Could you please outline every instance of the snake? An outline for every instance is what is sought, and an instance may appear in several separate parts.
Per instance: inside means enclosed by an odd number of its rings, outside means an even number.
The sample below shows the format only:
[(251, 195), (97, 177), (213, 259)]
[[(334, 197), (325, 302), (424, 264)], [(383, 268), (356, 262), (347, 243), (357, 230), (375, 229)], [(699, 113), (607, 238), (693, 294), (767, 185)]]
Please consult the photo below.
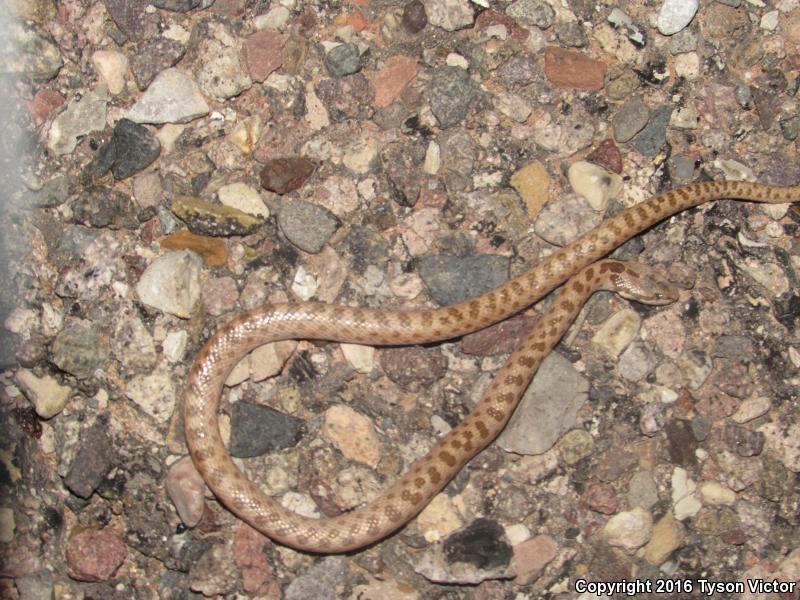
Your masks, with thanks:
[[(595, 289), (611, 289), (637, 300), (657, 304), (673, 300), (674, 291), (662, 277), (641, 265), (600, 261), (618, 246), (657, 223), (684, 210), (715, 200), (736, 199), (767, 203), (787, 203), (800, 199), (800, 186), (776, 187), (745, 181), (703, 181), (659, 193), (602, 221), (599, 225), (515, 277), (481, 295), (449, 306), (408, 310), (360, 307), (310, 302), (264, 305), (242, 313), (218, 328), (197, 353), (189, 372), (183, 395), (185, 439), (195, 467), (217, 499), (235, 515), (277, 543), (312, 553), (342, 553), (357, 550), (378, 542), (411, 521), (466, 463), (498, 437), (542, 360), (552, 350)], [(296, 514), (265, 493), (235, 465), (223, 441), (219, 428), (218, 413), (224, 382), (235, 365), (257, 346), (285, 339), (308, 339), (382, 346), (418, 344), (451, 339), (488, 327), (521, 311), (566, 282), (553, 304), (510, 357), (471, 412), (375, 499), (351, 511), (321, 519)]]

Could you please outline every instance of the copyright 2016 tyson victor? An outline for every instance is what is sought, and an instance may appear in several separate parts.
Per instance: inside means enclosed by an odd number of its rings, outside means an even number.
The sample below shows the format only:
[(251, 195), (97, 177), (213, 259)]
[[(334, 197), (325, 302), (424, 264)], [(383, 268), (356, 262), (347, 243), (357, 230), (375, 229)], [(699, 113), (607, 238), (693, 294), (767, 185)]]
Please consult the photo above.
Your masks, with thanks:
[(742, 594), (749, 592), (754, 594), (779, 593), (783, 594), (794, 593), (797, 588), (797, 581), (782, 581), (775, 579), (748, 579), (744, 581), (716, 581), (699, 577), (698, 579), (658, 579), (652, 580), (642, 579), (611, 581), (588, 581), (584, 579), (577, 579), (574, 583), (574, 590), (578, 593), (586, 593), (598, 596), (612, 596), (616, 595), (633, 596), (644, 593), (655, 594), (678, 594), (699, 593), (707, 597), (712, 597), (716, 594)]

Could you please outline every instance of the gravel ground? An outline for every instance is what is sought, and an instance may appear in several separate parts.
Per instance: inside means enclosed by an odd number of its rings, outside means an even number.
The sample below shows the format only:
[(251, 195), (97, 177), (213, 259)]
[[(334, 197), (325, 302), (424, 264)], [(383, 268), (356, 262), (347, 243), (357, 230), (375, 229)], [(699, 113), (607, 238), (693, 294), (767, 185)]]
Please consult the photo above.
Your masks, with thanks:
[[(615, 255), (656, 265), (681, 288), (679, 302), (654, 309), (598, 293), (538, 373), (508, 430), (464, 469), (413, 523), (371, 548), (341, 556), (313, 556), (282, 547), (237, 520), (198, 484), (182, 435), (181, 394), (194, 355), (217, 327), (245, 310), (270, 302), (318, 301), (377, 307), (440, 306), (482, 293), (520, 272), (618, 211), (658, 192), (694, 181), (742, 178), (779, 186), (799, 183), (800, 5), (798, 0), (651, 1), (331, 0), (5, 0), (0, 17), (3, 124), (0, 139), (3, 240), (0, 450), (0, 597), (27, 600), (166, 598), (406, 599), (593, 598), (601, 587), (625, 581), (636, 597), (798, 598), (800, 575), (800, 335), (798, 208), (724, 201), (682, 213), (625, 244)], [(441, 344), (385, 349), (294, 340), (258, 349), (232, 372), (222, 403), (222, 433), (248, 475), (298, 513), (337, 515), (376, 495), (469, 411), (509, 353), (542, 314), (546, 301), (501, 325)]]

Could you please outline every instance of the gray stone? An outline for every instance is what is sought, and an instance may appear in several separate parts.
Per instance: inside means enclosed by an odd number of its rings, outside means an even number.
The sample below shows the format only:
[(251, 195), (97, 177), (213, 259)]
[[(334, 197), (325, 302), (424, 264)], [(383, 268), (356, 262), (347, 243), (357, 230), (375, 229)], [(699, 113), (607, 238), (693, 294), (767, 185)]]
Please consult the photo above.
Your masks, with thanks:
[(439, 122), (440, 127), (444, 129), (451, 127), (459, 123), (466, 117), (471, 106), (477, 95), (476, 85), (471, 81), (468, 71), (457, 67), (445, 67), (434, 70), (428, 90), (431, 109)]
[(341, 44), (331, 49), (325, 56), (325, 66), (332, 77), (339, 78), (356, 73), (361, 70), (362, 66), (358, 47), (353, 44)]
[(144, 94), (128, 112), (126, 117), (137, 123), (150, 123), (154, 124), (171, 123), (186, 123), (209, 112), (209, 108), (198, 86), (189, 74), (174, 68), (170, 68), (160, 73), (155, 79)]
[(78, 321), (70, 322), (58, 333), (51, 347), (53, 361), (59, 369), (73, 375), (79, 379), (86, 379), (92, 376), (96, 370), (103, 368), (110, 356), (110, 347), (108, 338), (94, 325), (86, 325)]
[(282, 207), (278, 215), (278, 224), (281, 230), (290, 242), (302, 250), (314, 254), (320, 252), (327, 242), (340, 226), (340, 221), (336, 216), (324, 207), (299, 200), (289, 202)]
[(463, 301), (493, 289), (507, 280), (509, 273), (509, 258), (500, 256), (483, 254), (470, 256), (459, 256), (445, 255), (420, 258), (418, 266), (419, 273), (435, 301), (441, 305), (448, 305)]
[(541, 454), (550, 449), (563, 434), (575, 425), (576, 415), (588, 398), (589, 381), (578, 373), (570, 362), (558, 353), (550, 353), (543, 361), (509, 423), (498, 439), (497, 444), (506, 451), (522, 454)]

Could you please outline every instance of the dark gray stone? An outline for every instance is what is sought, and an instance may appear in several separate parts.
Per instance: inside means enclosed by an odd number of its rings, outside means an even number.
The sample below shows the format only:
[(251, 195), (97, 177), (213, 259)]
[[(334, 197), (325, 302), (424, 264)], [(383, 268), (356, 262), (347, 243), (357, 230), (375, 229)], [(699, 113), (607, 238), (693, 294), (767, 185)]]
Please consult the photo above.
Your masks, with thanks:
[(509, 275), (510, 261), (507, 257), (486, 254), (469, 256), (459, 256), (445, 255), (420, 258), (418, 265), (419, 273), (435, 301), (441, 305), (448, 305), (463, 301), (493, 289), (507, 280)]
[(255, 457), (271, 451), (292, 447), (296, 444), (302, 434), (303, 420), (281, 413), (265, 406), (240, 401), (233, 404), (231, 410), (231, 429), (230, 452), (233, 457)]

